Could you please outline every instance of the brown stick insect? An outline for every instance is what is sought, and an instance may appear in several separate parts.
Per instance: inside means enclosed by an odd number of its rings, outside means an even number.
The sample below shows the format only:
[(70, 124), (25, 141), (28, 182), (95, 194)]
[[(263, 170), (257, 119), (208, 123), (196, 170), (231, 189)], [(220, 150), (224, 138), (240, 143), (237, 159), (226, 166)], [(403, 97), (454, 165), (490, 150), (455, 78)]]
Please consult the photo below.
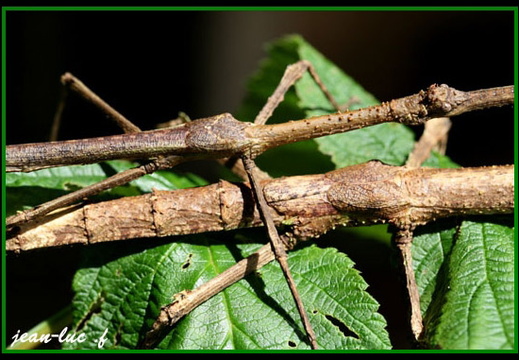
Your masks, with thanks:
[[(6, 171), (31, 171), (48, 167), (75, 164), (83, 164), (119, 158), (153, 158), (149, 162), (139, 167), (114, 176), (100, 183), (42, 205), (34, 209), (7, 218), (8, 231), (15, 232), (19, 224), (36, 219), (56, 209), (156, 170), (171, 167), (182, 162), (203, 158), (215, 159), (237, 157), (242, 158), (244, 170), (250, 181), (262, 219), (267, 228), (273, 252), (284, 273), (299, 311), (311, 348), (317, 348), (317, 341), (299, 296), (286, 261), (285, 245), (281, 241), (267, 207), (254, 160), (260, 154), (269, 149), (283, 144), (355, 129), (388, 121), (396, 121), (411, 125), (421, 124), (430, 119), (443, 116), (453, 116), (466, 111), (493, 106), (500, 106), (513, 103), (513, 86), (464, 93), (448, 87), (435, 85), (417, 94), (369, 108), (341, 113), (340, 107), (322, 84), (310, 63), (302, 61), (288, 67), (277, 89), (252, 124), (237, 121), (229, 113), (194, 121), (171, 129), (141, 132), (121, 115), (111, 108), (69, 73), (63, 76), (63, 82), (101, 108), (120, 123), (128, 134), (100, 138), (35, 144), (13, 145), (7, 147), (6, 158)], [(338, 112), (333, 114), (275, 125), (264, 125), (282, 99), (287, 90), (305, 71), (309, 71)]]

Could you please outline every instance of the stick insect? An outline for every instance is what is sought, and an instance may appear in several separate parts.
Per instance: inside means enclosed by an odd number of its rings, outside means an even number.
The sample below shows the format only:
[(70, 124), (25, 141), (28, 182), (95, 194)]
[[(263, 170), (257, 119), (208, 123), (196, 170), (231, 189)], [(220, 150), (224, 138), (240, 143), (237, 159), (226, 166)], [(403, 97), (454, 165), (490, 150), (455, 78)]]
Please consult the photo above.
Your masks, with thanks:
[[(262, 219), (267, 228), (273, 251), (284, 273), (299, 311), (311, 348), (317, 348), (317, 342), (286, 262), (286, 253), (273, 222), (269, 215), (254, 161), (257, 156), (270, 148), (287, 143), (354, 129), (387, 121), (397, 121), (412, 125), (420, 124), (431, 118), (444, 115), (453, 115), (476, 108), (509, 104), (513, 99), (513, 87), (487, 90), (483, 93), (479, 92), (465, 93), (443, 86), (433, 86), (421, 93), (378, 106), (351, 112), (341, 112), (339, 106), (323, 85), (310, 63), (302, 61), (288, 67), (278, 87), (256, 118), (253, 125), (237, 121), (229, 113), (199, 120), (171, 129), (136, 133), (138, 129), (89, 90), (79, 81), (67, 73), (63, 78), (64, 82), (102, 109), (121, 124), (125, 131), (132, 134), (100, 138), (38, 144), (13, 145), (7, 148), (6, 171), (32, 171), (42, 168), (72, 164), (83, 164), (117, 158), (137, 158), (154, 157), (156, 158), (138, 168), (117, 175), (100, 183), (7, 219), (8, 230), (14, 231), (20, 222), (29, 221), (67, 204), (159, 169), (168, 168), (185, 161), (203, 158), (241, 157), (243, 168), (252, 185)], [(334, 114), (275, 125), (264, 125), (282, 99), (288, 88), (307, 71), (309, 72), (338, 112)], [(487, 100), (481, 104), (481, 97)]]
[[(256, 199), (261, 217), (267, 228), (268, 234), (275, 257), (279, 263), (296, 304), (310, 344), (313, 349), (317, 349), (317, 343), (315, 335), (299, 295), (287, 262), (285, 247), (279, 237), (273, 220), (267, 209), (267, 205), (259, 181), (260, 176), (253, 160), (261, 151), (252, 149), (262, 144), (255, 145), (246, 151), (240, 143), (240, 132), (245, 128), (245, 124), (238, 122), (229, 114), (224, 114), (193, 123), (195, 128), (175, 134), (171, 137), (167, 136), (167, 131), (163, 131), (166, 153), (177, 153), (165, 158), (165, 163), (161, 163), (156, 168), (171, 167), (183, 161), (186, 154), (188, 158), (198, 158), (197, 152), (206, 153), (211, 153), (210, 157), (219, 157), (233, 155), (238, 155), (242, 160), (244, 170), (253, 187), (253, 193)], [(312, 65), (306, 61), (301, 61), (288, 67), (278, 87), (255, 119), (253, 124), (264, 125), (274, 110), (283, 99), (284, 95), (290, 86), (308, 71), (333, 105), (339, 111), (339, 107), (332, 96), (323, 85)], [(145, 134), (102, 100), (77, 79), (70, 74), (64, 74), (63, 82), (105, 111), (121, 126), (126, 133), (137, 133), (141, 136)], [(45, 149), (39, 148), (34, 152), (29, 147), (28, 151), (39, 155), (42, 162), (33, 156), (31, 161), (34, 165), (15, 167), (10, 167), (10, 160), (6, 160), (7, 171), (17, 170), (30, 171), (49, 166), (58, 165), (65, 165), (60, 161), (67, 158), (60, 149), (51, 156)], [(72, 163), (85, 163), (90, 162), (89, 157), (96, 153), (102, 156), (108, 149), (97, 149), (92, 152), (82, 148), (81, 144), (68, 142), (73, 147), (72, 151), (84, 154), (86, 157), (71, 159)], [(108, 156), (138, 158), (164, 154), (164, 150), (160, 149), (158, 153), (142, 149), (135, 151), (128, 149)], [(37, 214), (41, 215), (73, 200), (68, 199), (64, 202), (52, 206)], [(89, 191), (88, 196), (103, 190), (104, 188), (98, 187)], [(163, 147), (152, 140), (151, 148)], [(99, 144), (100, 138), (90, 144)], [(111, 144), (117, 143), (116, 139), (112, 138)], [(175, 143), (176, 150), (169, 146)], [(123, 182), (129, 182), (128, 178), (124, 178)], [(221, 144), (222, 140), (230, 145)], [(52, 162), (52, 157), (58, 162)], [(102, 161), (102, 157), (95, 160)]]

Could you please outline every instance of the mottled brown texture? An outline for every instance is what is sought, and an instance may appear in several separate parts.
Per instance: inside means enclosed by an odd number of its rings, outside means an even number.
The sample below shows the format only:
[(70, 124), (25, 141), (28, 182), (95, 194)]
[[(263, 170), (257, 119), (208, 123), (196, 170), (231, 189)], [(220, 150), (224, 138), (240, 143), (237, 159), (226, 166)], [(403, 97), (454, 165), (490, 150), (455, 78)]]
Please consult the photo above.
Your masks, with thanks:
[(249, 177), (250, 183), (260, 216), (267, 231), (271, 246), (276, 259), (280, 266), (297, 308), (304, 328), (307, 335), (307, 339), (312, 349), (318, 349), (316, 337), (303, 303), (297, 289), (295, 281), (289, 268), (286, 251), (287, 246), (281, 239), (269, 207), (265, 198), (263, 186), (260, 184), (259, 179), (256, 175), (257, 167), (252, 159), (244, 155), (242, 158), (245, 170)]
[[(94, 206), (90, 205), (84, 207), (83, 211), (84, 217), (85, 229), (88, 235), (88, 243), (94, 243), (139, 237), (148, 237), (157, 236), (157, 232), (154, 225), (154, 218), (152, 212), (152, 206), (153, 202), (149, 200), (153, 195), (148, 194), (142, 196), (141, 201), (132, 201), (132, 197), (127, 197), (112, 201), (98, 203)], [(113, 226), (115, 222), (118, 226)]]
[[(262, 184), (253, 159), (267, 149), (284, 144), (391, 121), (417, 126), (437, 116), (453, 116), (466, 111), (514, 103), (513, 86), (466, 93), (441, 85), (433, 85), (418, 94), (343, 114), (308, 62), (302, 61), (288, 67), (280, 83), (252, 125), (238, 121), (226, 113), (168, 129), (135, 134), (139, 129), (108, 105), (70, 74), (65, 74), (61, 81), (97, 106), (129, 133), (133, 134), (46, 144), (29, 144), (9, 147), (6, 155), (7, 171), (31, 171), (41, 168), (78, 163), (82, 164), (117, 158), (151, 158), (149, 163), (114, 176), (99, 183), (7, 219), (7, 228), (12, 237), (7, 243), (8, 250), (28, 250), (32, 248), (96, 242), (221, 230), (265, 224), (272, 243), (193, 291), (181, 291), (174, 303), (164, 307), (145, 340), (145, 346), (149, 346), (165, 328), (171, 325), (199, 304), (263, 264), (258, 258), (263, 255), (265, 263), (275, 257), (280, 264), (292, 292), (312, 348), (317, 348), (317, 342), (289, 270), (285, 249), (289, 249), (299, 240), (316, 237), (338, 225), (350, 225), (390, 221), (396, 228), (395, 242), (401, 253), (411, 304), (411, 327), (417, 339), (422, 328), (419, 298), (412, 267), (411, 245), (414, 226), (445, 216), (513, 211), (513, 184), (507, 171), (502, 180), (496, 172), (487, 171), (482, 177), (484, 181), (503, 180), (503, 193), (487, 191), (479, 179), (471, 182), (472, 189), (455, 180), (459, 173), (449, 173), (438, 181), (435, 172), (412, 172), (424, 160), (437, 139), (417, 145), (404, 168), (389, 167), (375, 161), (323, 175), (287, 178)], [(224, 182), (212, 187), (185, 190), (175, 193), (156, 191), (148, 195), (92, 205), (75, 211), (70, 209), (41, 218), (45, 214), (115, 185), (158, 169), (196, 158), (221, 159), (228, 156), (241, 157), (253, 191), (246, 185), (234, 185)], [(274, 125), (264, 125), (289, 88), (307, 69), (339, 113)], [(281, 224), (288, 225), (281, 238), (275, 226)], [(450, 196), (456, 197), (458, 189), (465, 192), (459, 201), (451, 201)], [(499, 203), (496, 195), (504, 195), (505, 200)]]
[(126, 170), (92, 185), (83, 188), (71, 193), (59, 197), (33, 208), (23, 211), (11, 216), (6, 219), (6, 228), (9, 230), (19, 224), (25, 222), (30, 222), (50, 212), (73, 203), (77, 202), (106, 190), (125, 184), (140, 177), (154, 172), (158, 170), (172, 167), (182, 162), (194, 159), (180, 156), (172, 155), (155, 159), (143, 165), (130, 169)]
[(409, 300), (409, 322), (411, 330), (415, 340), (419, 340), (423, 330), (423, 319), (420, 306), (420, 296), (412, 263), (412, 248), (413, 233), (409, 226), (397, 230), (394, 235), (394, 241), (400, 256), (400, 263), (403, 271), (407, 293)]
[[(426, 223), (442, 217), (485, 214), (513, 213), (514, 207), (514, 165), (474, 168), (443, 169), (427, 168), (410, 168), (385, 165), (376, 160), (318, 175), (287, 177), (263, 182), (263, 191), (275, 223), (288, 225), (293, 236), (304, 239), (318, 236), (337, 226), (388, 222), (404, 228), (410, 224), (414, 226)], [(6, 247), (8, 251), (23, 250), (77, 243), (122, 240), (139, 237), (167, 236), (234, 229), (242, 227), (261, 226), (261, 222), (248, 184), (221, 182), (203, 187), (171, 191), (156, 191), (151, 194), (114, 200), (50, 214), (36, 223), (20, 225), (18, 233), (7, 240)]]
[(434, 117), (452, 116), (465, 112), (488, 107), (514, 104), (514, 87), (510, 86), (467, 92), (462, 92), (444, 85), (432, 85), (428, 89), (413, 95), (374, 106), (348, 112), (332, 114), (272, 125), (263, 125), (240, 122), (227, 113), (193, 121), (173, 128), (87, 139), (62, 141), (58, 142), (11, 145), (6, 146), (6, 171), (32, 171), (47, 167), (76, 164), (85, 164), (120, 158), (142, 159), (162, 155), (202, 155), (207, 158), (218, 158), (236, 155), (247, 155), (253, 159), (267, 149), (294, 142), (352, 130), (385, 122), (399, 122), (410, 125), (419, 125)]
[(353, 213), (360, 217), (372, 218), (376, 217), (403, 227), (409, 224), (420, 225), (439, 218), (452, 216), (504, 213), (512, 213), (514, 205), (514, 197), (513, 166), (495, 166), (476, 168), (450, 169), (390, 167), (375, 160), (367, 163), (353, 166), (352, 181), (336, 183), (328, 191), (328, 198), (335, 208), (345, 213)]
[(346, 112), (324, 115), (296, 121), (290, 121), (280, 124), (266, 125), (262, 127), (254, 126), (247, 129), (250, 137), (259, 140), (251, 148), (251, 152), (255, 155), (259, 154), (267, 149), (284, 144), (357, 129), (386, 122), (398, 122), (408, 125), (419, 125), (433, 118), (453, 116), (470, 111), (495, 106), (511, 105), (514, 101), (514, 87), (510, 86), (466, 92), (460, 91), (444, 85), (431, 85), (428, 89), (421, 91), (417, 94), (393, 100), (374, 106)]
[(213, 231), (222, 230), (222, 225), (220, 211), (220, 204), (217, 189), (218, 185), (211, 186), (185, 189), (181, 191), (170, 192), (166, 191), (155, 191), (151, 197), (155, 231), (157, 236), (166, 236), (170, 234), (187, 234), (191, 232)]
[(451, 127), (451, 120), (447, 117), (446, 117), (432, 119), (424, 124), (424, 131), (422, 135), (415, 145), (406, 162), (406, 166), (413, 168), (414, 167), (420, 167), (423, 162), (430, 156), (432, 150), (444, 155), (446, 151), (448, 133)]

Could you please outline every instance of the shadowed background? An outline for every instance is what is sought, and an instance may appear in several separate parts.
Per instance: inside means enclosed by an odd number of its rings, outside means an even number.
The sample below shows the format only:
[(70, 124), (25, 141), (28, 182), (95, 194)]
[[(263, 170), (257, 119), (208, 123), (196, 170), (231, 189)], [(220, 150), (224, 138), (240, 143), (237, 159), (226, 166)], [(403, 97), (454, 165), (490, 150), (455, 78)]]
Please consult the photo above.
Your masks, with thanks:
[[(169, 11), (8, 11), (6, 18), (7, 113), (6, 126), (6, 144), (46, 141), (60, 92), (59, 76), (69, 70), (111, 105), (143, 129), (152, 129), (156, 124), (176, 117), (181, 110), (194, 119), (237, 110), (244, 93), (247, 79), (258, 67), (258, 63), (265, 55), (265, 44), (285, 34), (299, 33), (311, 44), (382, 101), (413, 94), (433, 83), (445, 83), (462, 91), (513, 84), (513, 13), (493, 11), (390, 12), (280, 11), (215, 11), (211, 12)], [(23, 332), (71, 302), (70, 282), (78, 257), (78, 248), (9, 256), (7, 274), (8, 340), (19, 328)], [(454, 118), (447, 154), (463, 166), (506, 164), (514, 162), (513, 109), (488, 109)], [(389, 262), (385, 245), (377, 252), (358, 239), (345, 244), (343, 250), (358, 264), (392, 329), (402, 326), (402, 319), (391, 317), (391, 313), (402, 311), (400, 304), (388, 302), (383, 296), (394, 284), (395, 279), (387, 277)], [(88, 104), (70, 95), (59, 139), (81, 138), (114, 134), (121, 132)], [(407, 346), (404, 335), (391, 338), (395, 347)], [(36, 301), (40, 305), (29, 313), (23, 310)]]

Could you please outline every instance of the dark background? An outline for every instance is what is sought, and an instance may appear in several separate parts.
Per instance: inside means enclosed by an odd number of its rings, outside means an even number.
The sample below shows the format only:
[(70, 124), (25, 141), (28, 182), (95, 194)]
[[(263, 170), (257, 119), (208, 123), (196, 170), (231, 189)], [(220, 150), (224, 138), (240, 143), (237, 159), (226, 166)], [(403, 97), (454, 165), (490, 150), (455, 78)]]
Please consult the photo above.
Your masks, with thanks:
[[(445, 83), (463, 91), (513, 84), (513, 13), (493, 11), (397, 11), (345, 12), (199, 11), (8, 11), (6, 19), (7, 103), (6, 144), (46, 141), (59, 95), (59, 76), (66, 71), (72, 72), (109, 103), (143, 129), (151, 129), (157, 123), (175, 118), (180, 110), (194, 119), (237, 109), (244, 93), (247, 77), (255, 71), (264, 53), (264, 44), (285, 34), (298, 33), (379, 99), (385, 100), (413, 94), (433, 83)], [(7, 339), (19, 329), (24, 331), (71, 302), (70, 282), (79, 257), (75, 248), (7, 256)], [(455, 118), (449, 141), (448, 155), (463, 166), (506, 164), (514, 162), (513, 109), (488, 109)], [(373, 256), (373, 247), (367, 255), (361, 249), (370, 247), (345, 244), (345, 250), (358, 264), (392, 329), (402, 325), (402, 319), (391, 314), (402, 310), (397, 301), (384, 299), (396, 279), (386, 277), (388, 262), (384, 253)], [(61, 139), (107, 135), (121, 132), (89, 105), (72, 96), (69, 100), (60, 135)], [(393, 340), (395, 347), (407, 346), (404, 337), (396, 335)]]
[[(59, 76), (66, 71), (72, 72), (115, 108), (143, 129), (152, 129), (156, 123), (176, 117), (179, 111), (184, 111), (193, 119), (236, 110), (244, 93), (246, 79), (257, 69), (259, 61), (265, 56), (264, 44), (285, 34), (300, 33), (313, 45), (382, 101), (415, 93), (433, 83), (445, 83), (461, 90), (469, 90), (513, 84), (513, 13), (480, 11), (468, 12), (449, 11), (437, 12), (247, 12), (129, 11), (125, 12), (103, 11), (44, 12), (7, 12), (7, 143), (46, 141), (59, 94)], [(463, 166), (513, 163), (513, 124), (510, 120), (511, 110), (498, 109), (466, 115), (456, 119), (449, 144), (449, 154)], [(61, 139), (113, 134), (119, 131), (101, 117), (97, 111), (71, 97), (68, 108), (77, 110), (63, 124)]]

